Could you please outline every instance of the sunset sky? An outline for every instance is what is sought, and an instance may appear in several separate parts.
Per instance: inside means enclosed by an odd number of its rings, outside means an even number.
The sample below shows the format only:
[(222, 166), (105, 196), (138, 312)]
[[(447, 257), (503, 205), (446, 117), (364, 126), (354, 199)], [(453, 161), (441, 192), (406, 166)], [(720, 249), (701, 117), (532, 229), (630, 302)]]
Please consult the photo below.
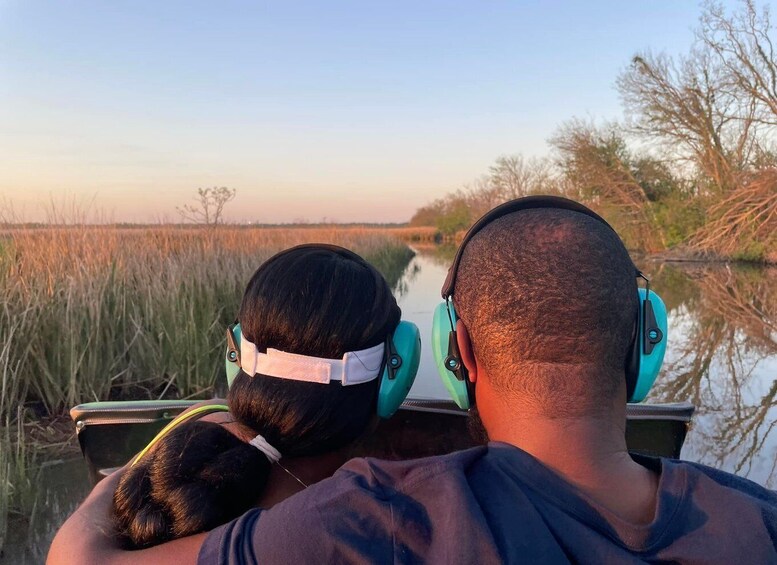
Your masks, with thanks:
[(482, 175), (495, 158), (503, 154), (545, 155), (547, 139), (559, 124), (573, 116), (601, 120), (623, 115), (613, 80), (637, 50), (684, 52), (690, 47), (700, 8), (694, 1), (667, 0), (636, 3), (618, 1), (270, 2), (84, 1), (0, 0), (0, 205), (11, 203), (26, 221), (45, 219), (46, 201), (94, 201), (94, 207), (115, 221), (177, 221), (175, 206), (186, 203), (199, 187), (222, 185), (237, 188), (237, 198), (227, 209), (229, 220), (271, 222), (307, 220), (396, 222), (408, 220), (416, 208)]

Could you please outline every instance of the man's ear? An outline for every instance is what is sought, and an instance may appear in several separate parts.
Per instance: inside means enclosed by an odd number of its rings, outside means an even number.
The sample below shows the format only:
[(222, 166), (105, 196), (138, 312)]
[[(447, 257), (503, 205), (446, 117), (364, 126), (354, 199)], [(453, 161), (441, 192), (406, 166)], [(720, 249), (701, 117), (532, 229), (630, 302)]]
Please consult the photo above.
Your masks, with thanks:
[(474, 384), (477, 380), (477, 363), (475, 358), (469, 333), (463, 322), (459, 319), (456, 324), (456, 328), (457, 342), (462, 362), (467, 370), (469, 380)]

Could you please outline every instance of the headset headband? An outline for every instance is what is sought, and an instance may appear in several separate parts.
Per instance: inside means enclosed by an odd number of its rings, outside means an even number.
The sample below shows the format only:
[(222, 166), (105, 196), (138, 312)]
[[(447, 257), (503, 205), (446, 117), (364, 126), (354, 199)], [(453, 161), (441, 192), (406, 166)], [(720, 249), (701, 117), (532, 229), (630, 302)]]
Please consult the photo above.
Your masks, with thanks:
[(442, 298), (446, 300), (453, 295), (457, 271), (465, 248), (470, 239), (488, 224), (501, 217), (511, 213), (523, 210), (539, 208), (566, 209), (584, 214), (602, 223), (615, 232), (611, 225), (600, 216), (582, 204), (562, 197), (552, 196), (529, 196), (516, 200), (510, 201), (498, 206), (480, 218), (468, 231), (459, 245), (454, 260), (449, 269), (441, 291)]
[(256, 345), (243, 336), (240, 342), (240, 353), (238, 362), (243, 371), (249, 376), (262, 375), (291, 380), (328, 384), (332, 381), (340, 381), (342, 386), (362, 384), (377, 379), (382, 370), (385, 351), (384, 343), (366, 349), (345, 353), (340, 360), (290, 353), (271, 348), (267, 349), (265, 353), (259, 352)]

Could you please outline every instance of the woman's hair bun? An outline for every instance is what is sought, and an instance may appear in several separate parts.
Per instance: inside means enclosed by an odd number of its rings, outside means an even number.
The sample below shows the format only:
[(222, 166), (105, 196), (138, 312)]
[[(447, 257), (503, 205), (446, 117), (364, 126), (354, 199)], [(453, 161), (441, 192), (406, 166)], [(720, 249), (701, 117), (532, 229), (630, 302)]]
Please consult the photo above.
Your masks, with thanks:
[(270, 463), (263, 454), (216, 423), (195, 421), (182, 424), (173, 430), (159, 442), (155, 450), (149, 453), (135, 466), (129, 468), (121, 479), (114, 495), (114, 521), (119, 539), (129, 548), (141, 548), (211, 529), (239, 515), (255, 505), (263, 490), (270, 472)]

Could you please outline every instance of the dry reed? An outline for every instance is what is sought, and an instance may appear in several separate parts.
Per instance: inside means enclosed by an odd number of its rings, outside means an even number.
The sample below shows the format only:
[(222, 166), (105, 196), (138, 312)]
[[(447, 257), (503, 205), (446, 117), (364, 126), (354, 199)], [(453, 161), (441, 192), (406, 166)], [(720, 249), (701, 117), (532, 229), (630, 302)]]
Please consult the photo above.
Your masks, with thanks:
[(397, 261), (411, 253), (403, 244), (374, 230), (329, 228), (295, 229), (228, 228), (213, 230), (164, 228), (126, 229), (107, 227), (72, 227), (7, 231), (0, 235), (0, 417), (4, 422), (19, 404), (27, 403), (40, 413), (58, 413), (75, 403), (145, 392), (150, 397), (173, 390), (184, 396), (199, 395), (211, 385), (219, 372), (223, 327), (233, 319), (246, 282), (258, 265), (272, 253), (295, 244), (313, 241), (336, 243), (358, 251), (391, 278)]

